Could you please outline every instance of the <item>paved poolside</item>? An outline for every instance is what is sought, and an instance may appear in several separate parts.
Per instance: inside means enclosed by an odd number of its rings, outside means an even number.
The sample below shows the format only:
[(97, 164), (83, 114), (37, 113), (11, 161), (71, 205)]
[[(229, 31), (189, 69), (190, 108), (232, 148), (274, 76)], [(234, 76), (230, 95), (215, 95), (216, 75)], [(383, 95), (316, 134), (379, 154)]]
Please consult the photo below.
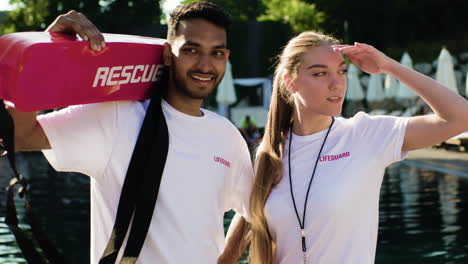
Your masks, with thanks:
[(407, 159), (402, 162), (404, 163), (420, 167), (438, 171), (444, 173), (449, 174), (453, 174), (462, 177), (468, 178), (468, 153), (466, 152), (451, 151), (439, 148), (426, 148), (424, 149), (416, 150), (410, 152)]

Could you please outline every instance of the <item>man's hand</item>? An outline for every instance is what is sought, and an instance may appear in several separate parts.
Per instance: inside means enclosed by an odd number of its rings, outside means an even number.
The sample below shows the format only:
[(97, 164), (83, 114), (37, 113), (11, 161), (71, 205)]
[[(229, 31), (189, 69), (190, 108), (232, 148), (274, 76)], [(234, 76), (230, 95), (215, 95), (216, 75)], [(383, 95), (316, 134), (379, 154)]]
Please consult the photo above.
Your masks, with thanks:
[(54, 32), (70, 34), (74, 35), (77, 34), (85, 41), (90, 41), (91, 47), (94, 50), (99, 51), (105, 47), (104, 38), (102, 34), (92, 22), (87, 19), (83, 14), (73, 10), (63, 15), (58, 16), (55, 20), (46, 30), (48, 32)]
[(7, 152), (3, 143), (3, 139), (1, 137), (0, 140), (0, 156), (4, 156)]
[(236, 214), (233, 218), (229, 227), (226, 237), (226, 243), (222, 253), (218, 258), (217, 264), (236, 264), (239, 259), (246, 248), (250, 241), (250, 234), (249, 236), (250, 227), (249, 223), (240, 215)]

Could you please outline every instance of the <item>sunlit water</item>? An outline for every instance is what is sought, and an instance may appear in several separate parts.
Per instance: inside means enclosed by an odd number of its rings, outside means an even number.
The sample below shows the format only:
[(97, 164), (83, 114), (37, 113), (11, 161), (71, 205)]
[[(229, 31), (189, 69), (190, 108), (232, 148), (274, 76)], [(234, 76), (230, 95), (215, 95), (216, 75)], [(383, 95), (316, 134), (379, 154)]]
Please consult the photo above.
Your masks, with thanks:
[[(447, 175), (399, 163), (388, 167), (381, 191), (379, 242), (378, 240), (376, 263), (381, 264), (410, 263), (468, 263), (468, 180), (451, 175)], [(68, 263), (81, 264), (89, 262), (89, 181), (86, 176), (73, 174), (55, 173), (50, 168), (39, 153), (28, 153), (19, 157), (20, 170), (31, 180), (31, 200), (36, 213), (41, 219), (49, 235), (66, 257)], [(0, 224), (0, 263), (25, 263), (12, 235), (4, 224)], [(0, 184), (5, 187), (10, 177), (8, 165), (3, 160), (0, 164)], [(3, 191), (0, 201), (3, 216), (5, 198)], [(225, 221), (227, 225), (232, 214), (227, 214)]]
[(398, 164), (388, 168), (381, 192), (379, 241), (377, 251), (377, 263), (387, 264), (394, 263), (468, 263), (468, 179), (451, 175), (438, 173), (427, 169), (419, 169), (413, 166)]

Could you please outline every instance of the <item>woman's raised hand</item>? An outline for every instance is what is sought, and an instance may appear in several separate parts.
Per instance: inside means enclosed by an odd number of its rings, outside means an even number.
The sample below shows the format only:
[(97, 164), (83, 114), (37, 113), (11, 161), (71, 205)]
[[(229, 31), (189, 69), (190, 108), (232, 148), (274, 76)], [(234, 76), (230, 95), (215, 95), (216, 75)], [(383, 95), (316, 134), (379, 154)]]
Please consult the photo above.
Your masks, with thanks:
[(388, 73), (388, 71), (392, 65), (397, 62), (387, 56), (372, 46), (365, 44), (356, 42), (354, 45), (333, 45), (332, 48), (337, 52), (341, 53), (345, 55), (355, 64), (362, 70), (370, 74), (377, 74)]

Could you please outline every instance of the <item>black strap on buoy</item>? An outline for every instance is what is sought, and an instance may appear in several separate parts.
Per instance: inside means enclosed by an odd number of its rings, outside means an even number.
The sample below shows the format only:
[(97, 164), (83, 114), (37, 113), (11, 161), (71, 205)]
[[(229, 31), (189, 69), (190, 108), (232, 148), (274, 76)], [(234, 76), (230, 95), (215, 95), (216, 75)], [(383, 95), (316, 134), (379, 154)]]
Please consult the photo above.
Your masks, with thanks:
[[(18, 245), (21, 250), (26, 261), (30, 264), (58, 264), (65, 263), (64, 257), (60, 253), (47, 237), (38, 220), (34, 215), (28, 197), (28, 183), (26, 179), (20, 175), (17, 169), (15, 160), (14, 139), (14, 125), (13, 120), (6, 109), (3, 100), (0, 100), (0, 136), (3, 140), (3, 146), (5, 150), (2, 154), (7, 156), (14, 175), (14, 177), (10, 182), (7, 193), (7, 204), (5, 222), (15, 237)], [(19, 226), (16, 207), (14, 202), (15, 190), (18, 185), (17, 192), (19, 197), (24, 200), (26, 221), (31, 227), (32, 234), (30, 236), (23, 230)], [(37, 249), (34, 240), (43, 252), (41, 254)]]
[[(160, 184), (167, 156), (169, 144), (169, 138), (167, 124), (162, 111), (161, 104), (161, 88), (158, 88), (155, 94), (152, 98), (145, 116), (133, 153), (121, 193), (116, 218), (112, 232), (106, 248), (98, 264), (115, 264), (126, 235), (129, 231), (129, 237), (120, 264), (134, 264), (139, 256), (151, 222), (158, 194)], [(133, 215), (133, 220), (131, 226), (129, 225)]]

